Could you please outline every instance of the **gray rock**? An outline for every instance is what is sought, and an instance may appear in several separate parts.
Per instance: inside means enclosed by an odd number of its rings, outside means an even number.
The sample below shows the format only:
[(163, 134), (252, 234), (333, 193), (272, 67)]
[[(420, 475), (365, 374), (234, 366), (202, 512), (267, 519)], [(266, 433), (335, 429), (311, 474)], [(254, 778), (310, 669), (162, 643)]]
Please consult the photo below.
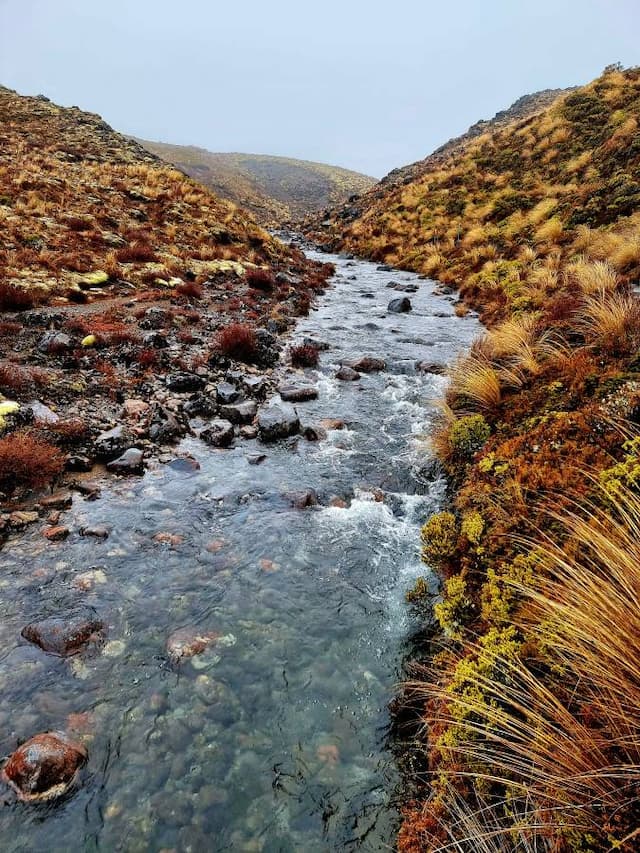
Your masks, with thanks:
[(264, 442), (273, 442), (299, 433), (300, 425), (298, 414), (293, 406), (276, 398), (272, 398), (270, 402), (260, 409), (257, 422), (259, 439)]
[(94, 450), (98, 458), (105, 459), (111, 459), (123, 453), (130, 447), (134, 440), (132, 435), (121, 424), (109, 430), (102, 433), (94, 440)]
[(151, 440), (160, 443), (164, 443), (172, 441), (184, 434), (186, 430), (178, 421), (176, 417), (161, 406), (157, 405), (154, 410), (149, 429), (149, 436)]
[(259, 465), (267, 459), (266, 454), (256, 453), (258, 454), (252, 454), (247, 456), (247, 460), (248, 464), (256, 466)]
[(291, 402), (302, 402), (318, 398), (318, 391), (315, 386), (307, 385), (296, 385), (287, 383), (279, 386), (278, 390), (281, 397), (284, 401)]
[(244, 439), (250, 440), (256, 438), (258, 433), (257, 427), (250, 425), (244, 425), (240, 427), (239, 432), (240, 436)]
[(88, 525), (80, 528), (79, 532), (82, 537), (91, 537), (101, 539), (106, 539), (109, 535), (109, 528), (104, 525)]
[(234, 437), (234, 429), (233, 425), (230, 421), (222, 419), (216, 419), (208, 426), (203, 429), (199, 435), (200, 439), (215, 447), (228, 448), (231, 444)]
[(151, 331), (144, 334), (143, 341), (144, 346), (159, 349), (165, 348), (169, 345), (166, 337), (158, 331)]
[(209, 417), (213, 417), (217, 414), (218, 408), (217, 404), (211, 399), (204, 394), (197, 394), (183, 404), (183, 411), (187, 417), (194, 417), (199, 415)]
[(121, 456), (114, 460), (107, 463), (106, 467), (110, 472), (125, 475), (141, 475), (144, 471), (144, 461), (142, 449), (134, 448), (128, 448)]
[(233, 424), (250, 424), (256, 416), (258, 407), (256, 401), (245, 401), (243, 402), (220, 406), (220, 415), (225, 418)]
[(204, 378), (193, 373), (181, 372), (167, 375), (165, 382), (168, 388), (172, 391), (179, 393), (192, 393), (200, 391), (204, 388), (206, 382)]
[(71, 349), (72, 345), (71, 337), (61, 332), (48, 331), (41, 339), (38, 344), (38, 349), (42, 352), (49, 354), (56, 354), (66, 352)]
[(142, 319), (139, 324), (141, 329), (158, 329), (172, 324), (172, 317), (170, 312), (162, 308), (153, 306), (147, 309)]
[(410, 299), (407, 297), (402, 297), (400, 298), (394, 299), (389, 302), (387, 308), (388, 312), (393, 313), (405, 313), (412, 310), (412, 305)]
[(234, 403), (240, 399), (240, 392), (235, 386), (228, 382), (222, 382), (216, 386), (216, 399), (219, 404), (229, 404)]
[(250, 375), (246, 376), (243, 376), (241, 380), (243, 387), (248, 395), (257, 399), (264, 399), (267, 385), (265, 376), (257, 375)]
[(343, 381), (355, 381), (361, 378), (360, 374), (352, 368), (344, 365), (336, 372), (335, 377), (336, 378)]
[(426, 373), (436, 374), (440, 375), (444, 373), (446, 369), (445, 365), (437, 363), (424, 361), (419, 361), (415, 363), (415, 367), (419, 372)]
[(49, 424), (55, 423), (59, 420), (59, 416), (48, 407), (39, 401), (33, 400), (26, 404), (25, 408), (30, 410), (33, 416), (33, 419), (42, 423)]
[(327, 342), (318, 340), (317, 339), (305, 336), (303, 339), (303, 346), (309, 346), (321, 351), (326, 351), (331, 347)]

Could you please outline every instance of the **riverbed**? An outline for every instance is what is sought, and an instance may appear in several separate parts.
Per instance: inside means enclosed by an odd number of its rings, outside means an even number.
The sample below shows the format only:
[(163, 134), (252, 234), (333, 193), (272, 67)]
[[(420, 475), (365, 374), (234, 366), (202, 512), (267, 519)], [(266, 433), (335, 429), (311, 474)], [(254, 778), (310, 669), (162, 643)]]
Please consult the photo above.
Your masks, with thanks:
[[(76, 496), (64, 520), (73, 532), (65, 542), (45, 544), (36, 530), (8, 543), (0, 554), (0, 691), (0, 748), (4, 756), (32, 734), (50, 729), (72, 731), (86, 742), (90, 758), (76, 791), (61, 800), (33, 807), (5, 795), (0, 803), (0, 847), (6, 851), (223, 851), (381, 851), (393, 846), (398, 777), (388, 745), (388, 705), (400, 674), (403, 646), (412, 629), (403, 594), (426, 569), (419, 559), (419, 527), (443, 500), (445, 484), (434, 472), (427, 441), (446, 380), (424, 366), (450, 364), (481, 330), (476, 316), (455, 317), (452, 298), (434, 294), (434, 283), (405, 272), (383, 270), (368, 262), (310, 252), (310, 257), (336, 264), (336, 277), (308, 317), (299, 322), (293, 341), (309, 337), (326, 344), (317, 369), (281, 372), (318, 386), (318, 399), (295, 404), (304, 427), (334, 419), (318, 442), (296, 437), (272, 445), (238, 439), (230, 449), (215, 449), (190, 436), (179, 449), (195, 458), (200, 466), (155, 464), (140, 478), (104, 479), (98, 501)], [(109, 626), (106, 642), (68, 659), (53, 657), (20, 639), (21, 628), (33, 619), (81, 607), (93, 609)], [(217, 640), (202, 653), (176, 664), (167, 658), (166, 639), (180, 628), (215, 633)], [(365, 354), (384, 359), (386, 368), (347, 383), (334, 378), (340, 363)], [(74, 532), (86, 526), (109, 526), (105, 540), (86, 539)], [(405, 296), (412, 301), (410, 313), (387, 313), (387, 302)], [(314, 489), (319, 503), (300, 509), (299, 493)]]

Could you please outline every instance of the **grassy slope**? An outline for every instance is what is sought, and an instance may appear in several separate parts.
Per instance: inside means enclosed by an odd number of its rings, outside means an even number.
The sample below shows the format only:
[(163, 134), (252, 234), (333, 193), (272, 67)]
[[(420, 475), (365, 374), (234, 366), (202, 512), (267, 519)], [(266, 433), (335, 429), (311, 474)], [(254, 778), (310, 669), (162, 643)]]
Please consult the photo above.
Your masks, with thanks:
[(227, 198), (251, 211), (265, 225), (279, 225), (321, 209), (342, 203), (352, 195), (362, 193), (374, 183), (374, 179), (352, 171), (329, 165), (274, 156), (233, 153), (213, 153), (197, 147), (173, 145), (139, 140), (147, 149), (211, 188), (222, 197)]
[(187, 270), (201, 278), (214, 270), (217, 261), (232, 260), (260, 264), (287, 258), (287, 251), (256, 224), (251, 216), (216, 196), (144, 150), (141, 146), (112, 131), (98, 116), (57, 106), (42, 99), (24, 97), (0, 87), (0, 226), (4, 235), (0, 249), (0, 278), (3, 282), (39, 292), (43, 299), (72, 294), (83, 274), (99, 269), (108, 272), (112, 280), (124, 279), (136, 286), (146, 285), (159, 278), (182, 277)]
[[(411, 180), (375, 197), (342, 232), (341, 246), (372, 258), (416, 270), (459, 288), (466, 302), (478, 308), (491, 330), (453, 370), (447, 410), (434, 444), (454, 486), (449, 511), (432, 517), (423, 528), (424, 559), (444, 576), (443, 602), (434, 609), (441, 635), (427, 669), (414, 665), (416, 679), (407, 689), (407, 705), (419, 710), (413, 741), (410, 766), (424, 771), (416, 781), (416, 799), (407, 805), (398, 848), (405, 853), (436, 849), (576, 851), (636, 850), (639, 832), (640, 732), (637, 709), (640, 680), (634, 648), (640, 637), (637, 485), (640, 481), (640, 442), (634, 438), (640, 418), (640, 307), (630, 288), (640, 275), (640, 70), (609, 70), (592, 84), (570, 93), (540, 114), (478, 137)], [(408, 597), (430, 619), (431, 604), (420, 582)]]

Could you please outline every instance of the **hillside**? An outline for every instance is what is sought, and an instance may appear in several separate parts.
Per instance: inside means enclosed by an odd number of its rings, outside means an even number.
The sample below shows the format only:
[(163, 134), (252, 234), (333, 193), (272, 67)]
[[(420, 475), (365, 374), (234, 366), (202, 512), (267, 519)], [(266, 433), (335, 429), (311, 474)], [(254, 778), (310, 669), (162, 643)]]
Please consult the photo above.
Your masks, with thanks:
[[(267, 372), (279, 356), (278, 334), (308, 311), (315, 292), (323, 287), (331, 267), (308, 262), (302, 253), (275, 240), (246, 213), (168, 165), (132, 141), (116, 133), (98, 116), (0, 88), (0, 471), (0, 502), (27, 486), (41, 485), (79, 457), (84, 471), (101, 452), (92, 442), (100, 431), (132, 418), (122, 407), (123, 399), (132, 398), (143, 421), (136, 426), (140, 454), (189, 432), (189, 418), (180, 396), (167, 399), (167, 390), (196, 392), (206, 388), (215, 402), (212, 385), (234, 361), (259, 365)], [(216, 412), (215, 404), (202, 398), (188, 413)], [(55, 472), (41, 461), (55, 458)]]
[(328, 208), (319, 215), (308, 216), (303, 223), (303, 230), (310, 236), (322, 242), (338, 248), (347, 224), (362, 216), (377, 205), (383, 206), (393, 191), (418, 180), (424, 175), (443, 165), (454, 155), (464, 150), (470, 141), (483, 134), (507, 127), (517, 120), (528, 118), (542, 112), (561, 96), (571, 90), (547, 89), (520, 97), (509, 108), (500, 111), (491, 119), (481, 119), (468, 128), (466, 132), (448, 141), (422, 160), (394, 169), (359, 198), (351, 200), (344, 204)]
[(406, 596), (423, 623), (422, 656), (409, 663), (410, 678), (396, 710), (409, 789), (398, 846), (401, 853), (448, 849), (487, 851), (531, 850), (558, 853), (637, 849), (640, 728), (637, 717), (640, 560), (637, 543), (640, 526), (640, 303), (635, 292), (640, 270), (640, 69), (612, 66), (588, 86), (568, 92), (534, 114), (493, 126), (375, 188), (352, 211), (336, 210), (323, 229), (331, 246), (424, 274), (461, 293), (465, 304), (478, 309), (489, 330), (451, 370), (442, 423), (431, 443), (452, 485), (447, 508), (427, 519), (422, 530), (422, 560), (442, 578), (442, 596), (434, 601), (424, 578)]
[(270, 226), (279, 226), (330, 206), (339, 205), (352, 196), (362, 193), (375, 183), (374, 179), (352, 171), (329, 165), (275, 156), (232, 153), (213, 153), (201, 148), (138, 140), (145, 148), (212, 189), (219, 195), (252, 212), (261, 223)]

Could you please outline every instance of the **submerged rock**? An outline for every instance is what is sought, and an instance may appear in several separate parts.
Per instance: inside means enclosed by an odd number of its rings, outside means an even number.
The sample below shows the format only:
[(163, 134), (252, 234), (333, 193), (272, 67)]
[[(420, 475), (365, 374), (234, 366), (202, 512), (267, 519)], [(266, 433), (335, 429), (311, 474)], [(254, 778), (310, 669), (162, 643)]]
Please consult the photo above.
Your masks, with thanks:
[(68, 527), (61, 525), (55, 525), (44, 529), (44, 536), (50, 541), (61, 541), (67, 538), (70, 532)]
[(69, 616), (53, 616), (28, 624), (21, 632), (22, 637), (50, 654), (62, 657), (66, 657), (79, 653), (91, 643), (104, 639), (105, 624), (92, 613), (77, 613)]
[(219, 419), (215, 419), (209, 426), (204, 428), (199, 434), (199, 438), (211, 446), (227, 448), (231, 445), (234, 437), (234, 430), (233, 425), (229, 420)]
[(210, 631), (204, 632), (195, 627), (187, 627), (175, 630), (168, 638), (166, 642), (166, 650), (169, 657), (173, 663), (177, 663), (183, 659), (190, 658), (203, 652), (221, 636), (220, 632)]
[(412, 310), (412, 305), (410, 299), (407, 297), (402, 297), (400, 298), (394, 299), (389, 302), (387, 308), (388, 312), (393, 313), (405, 313)]
[(296, 509), (301, 509), (317, 506), (319, 502), (317, 493), (314, 489), (309, 488), (298, 492), (287, 493), (286, 497)]
[(276, 398), (272, 398), (270, 402), (259, 411), (257, 425), (259, 439), (264, 442), (276, 441), (297, 434), (300, 428), (299, 416), (293, 406)]
[(36, 735), (24, 743), (10, 755), (2, 770), (2, 777), (23, 801), (41, 801), (56, 798), (66, 793), (76, 780), (78, 772), (87, 761), (87, 751), (83, 744), (73, 740), (64, 732), (49, 732)]

